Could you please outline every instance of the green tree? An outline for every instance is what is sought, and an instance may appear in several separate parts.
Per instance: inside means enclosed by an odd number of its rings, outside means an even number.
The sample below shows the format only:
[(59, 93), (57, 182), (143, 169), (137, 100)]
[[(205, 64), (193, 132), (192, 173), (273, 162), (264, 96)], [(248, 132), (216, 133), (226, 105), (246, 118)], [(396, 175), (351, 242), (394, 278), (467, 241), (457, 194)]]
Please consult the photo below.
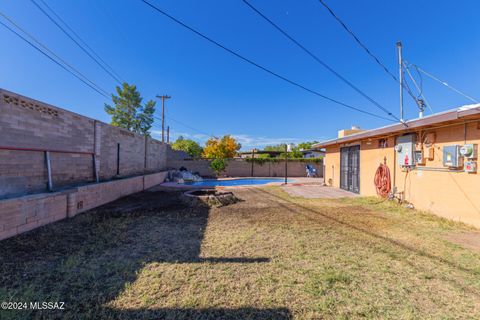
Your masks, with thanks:
[(285, 144), (280, 144), (276, 145), (273, 145), (265, 146), (264, 150), (267, 151), (284, 151), (285, 149)]
[(145, 135), (150, 135), (150, 130), (154, 120), (153, 116), (155, 111), (155, 101), (150, 100), (142, 107), (142, 98), (135, 85), (130, 85), (127, 83), (123, 83), (122, 87), (117, 86), (116, 89), (117, 95), (112, 95), (113, 106), (105, 103), (104, 109), (107, 114), (111, 115), (111, 125), (126, 129), (133, 132)]
[(311, 149), (313, 145), (318, 143), (318, 141), (313, 141), (309, 142), (303, 142), (298, 144), (298, 148), (302, 150), (307, 150)]
[(215, 173), (217, 175), (218, 175), (222, 172), (225, 171), (227, 164), (225, 159), (221, 159), (217, 158), (218, 159), (214, 159), (210, 162), (210, 166)]
[[(283, 152), (276, 157), (279, 158), (285, 158), (285, 143), (282, 143), (284, 144), (280, 144), (271, 146), (266, 146), (263, 150), (270, 151), (276, 151)], [(292, 143), (292, 147), (290, 152), (288, 152), (288, 158), (302, 158), (303, 156), (302, 152), (300, 151), (299, 147)]]
[[(299, 145), (292, 144), (292, 146), (291, 150), (288, 154), (288, 158), (303, 158), (303, 153), (300, 151), (311, 149), (312, 145), (318, 143), (318, 141), (313, 141), (309, 142), (304, 142), (297, 144)], [(278, 151), (283, 152), (277, 157), (281, 158), (285, 158), (285, 152), (284, 154), (285, 147), (285, 143), (282, 144), (267, 146), (263, 149), (266, 151)]]
[(186, 139), (182, 136), (179, 136), (175, 142), (171, 145), (173, 150), (179, 150), (185, 152), (194, 158), (197, 158), (201, 156), (203, 150), (202, 149), (198, 143), (190, 139)]

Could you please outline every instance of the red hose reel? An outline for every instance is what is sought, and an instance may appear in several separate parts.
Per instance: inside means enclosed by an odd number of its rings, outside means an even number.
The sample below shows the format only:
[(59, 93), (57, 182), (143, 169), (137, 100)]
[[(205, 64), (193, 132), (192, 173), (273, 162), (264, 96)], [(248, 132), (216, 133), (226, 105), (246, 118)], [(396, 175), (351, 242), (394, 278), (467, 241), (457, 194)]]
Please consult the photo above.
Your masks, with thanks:
[(384, 198), (387, 198), (391, 190), (391, 182), (390, 171), (387, 165), (385, 164), (380, 164), (376, 171), (374, 179), (374, 183), (376, 188), (376, 191), (378, 195)]

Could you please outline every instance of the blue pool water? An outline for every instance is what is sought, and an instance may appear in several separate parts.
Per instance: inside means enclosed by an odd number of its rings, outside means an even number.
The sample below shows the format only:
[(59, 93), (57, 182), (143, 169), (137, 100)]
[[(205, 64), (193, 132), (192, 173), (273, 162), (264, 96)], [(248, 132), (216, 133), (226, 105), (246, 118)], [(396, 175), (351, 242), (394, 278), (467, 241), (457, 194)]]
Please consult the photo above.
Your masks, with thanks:
[[(255, 185), (260, 185), (275, 182), (284, 182), (284, 178), (245, 178), (241, 179), (219, 180), (205, 180), (197, 182), (184, 182), (185, 185), (210, 187), (217, 186), (232, 186)], [(288, 179), (287, 182), (292, 182), (295, 180)]]

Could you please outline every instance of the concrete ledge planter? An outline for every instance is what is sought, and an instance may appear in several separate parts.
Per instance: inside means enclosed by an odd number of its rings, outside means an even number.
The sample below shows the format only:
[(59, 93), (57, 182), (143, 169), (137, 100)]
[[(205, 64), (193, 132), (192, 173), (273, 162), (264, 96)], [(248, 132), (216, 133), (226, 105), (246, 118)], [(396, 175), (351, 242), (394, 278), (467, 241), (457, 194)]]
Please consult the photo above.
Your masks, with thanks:
[(182, 201), (189, 206), (194, 207), (198, 206), (209, 207), (219, 207), (228, 205), (233, 204), (240, 200), (231, 192), (224, 192), (213, 189), (202, 189), (200, 190), (191, 190), (183, 193), (182, 197)]

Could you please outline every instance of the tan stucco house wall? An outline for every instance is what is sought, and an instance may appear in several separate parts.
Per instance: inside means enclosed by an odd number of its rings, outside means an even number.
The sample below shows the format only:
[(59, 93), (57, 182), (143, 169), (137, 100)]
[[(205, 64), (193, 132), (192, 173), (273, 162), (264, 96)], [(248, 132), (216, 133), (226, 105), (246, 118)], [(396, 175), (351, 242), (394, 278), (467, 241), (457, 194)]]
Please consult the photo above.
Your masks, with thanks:
[[(480, 173), (469, 173), (462, 171), (449, 169), (443, 166), (443, 146), (448, 145), (463, 145), (467, 143), (472, 143), (480, 145), (480, 107), (465, 113), (455, 111), (456, 116), (445, 117), (444, 114), (436, 118), (415, 120), (420, 122), (416, 124), (412, 122), (409, 128), (399, 126), (389, 129), (372, 130), (368, 132), (323, 143), (318, 146), (326, 148), (325, 165), (325, 182), (334, 187), (340, 187), (340, 149), (345, 146), (360, 145), (360, 194), (366, 196), (376, 196), (374, 181), (375, 172), (380, 164), (385, 162), (390, 170), (392, 185), (397, 188), (399, 196), (414, 205), (416, 209), (425, 210), (445, 218), (464, 222), (480, 228)], [(417, 136), (416, 150), (421, 150), (422, 142), (427, 135), (435, 137), (433, 145), (433, 159), (427, 159), (424, 165), (418, 165), (408, 170), (397, 164), (396, 153), (394, 147), (399, 136), (413, 133)], [(386, 140), (386, 144), (379, 145), (380, 138)], [(423, 146), (424, 152), (427, 147)]]

